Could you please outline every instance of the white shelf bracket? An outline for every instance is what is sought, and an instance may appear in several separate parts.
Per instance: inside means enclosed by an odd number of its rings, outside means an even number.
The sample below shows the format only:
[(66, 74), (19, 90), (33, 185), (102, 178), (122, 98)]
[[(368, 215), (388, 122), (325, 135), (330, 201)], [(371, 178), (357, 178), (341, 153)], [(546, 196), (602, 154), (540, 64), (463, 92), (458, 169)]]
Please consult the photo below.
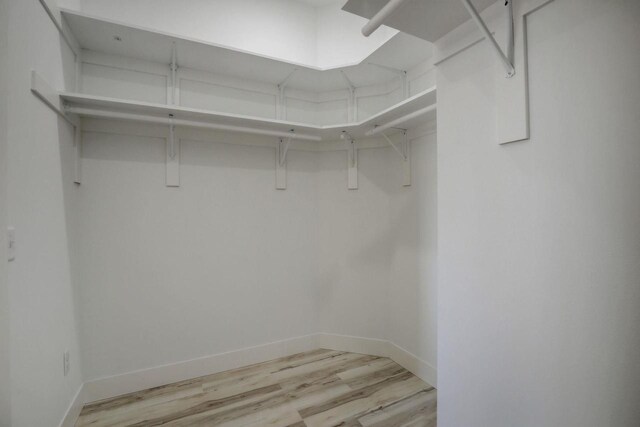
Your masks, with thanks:
[(355, 139), (346, 131), (342, 131), (341, 139), (347, 141), (348, 145), (347, 150), (348, 183), (348, 190), (354, 190), (358, 189), (358, 152)]
[(286, 190), (287, 181), (286, 164), (286, 152), (288, 149), (288, 144), (291, 140), (289, 137), (287, 145), (285, 148), (283, 138), (280, 138), (276, 145), (276, 190)]
[(490, 44), (493, 50), (504, 67), (506, 71), (506, 77), (510, 78), (515, 75), (514, 60), (514, 35), (513, 12), (513, 0), (505, 0), (505, 6), (507, 9), (507, 17), (506, 15), (508, 36), (507, 37), (507, 53), (504, 52), (489, 29), (475, 7), (470, 0), (461, 0), (469, 13), (471, 17)]
[(383, 65), (377, 64), (372, 62), (368, 62), (368, 64), (391, 72), (396, 74), (399, 76), (403, 98), (404, 99), (409, 98), (409, 87), (407, 75), (406, 71)]
[(284, 120), (286, 117), (286, 112), (285, 108), (286, 102), (286, 96), (285, 91), (286, 87), (293, 76), (298, 70), (296, 67), (282, 82), (277, 85), (278, 91), (277, 103), (276, 107), (277, 118)]
[(348, 122), (354, 122), (357, 120), (357, 116), (356, 87), (349, 78), (344, 70), (340, 70), (341, 74), (349, 92), (348, 105)]
[(74, 183), (81, 184), (81, 174), (82, 130), (81, 119), (73, 114), (68, 114), (66, 107), (61, 101), (58, 92), (54, 89), (43, 79), (39, 76), (35, 70), (31, 70), (31, 92), (49, 108), (74, 127), (73, 144), (75, 152), (74, 161)]
[[(286, 142), (285, 144), (282, 138), (279, 142), (281, 148), (280, 153), (279, 162), (280, 166), (284, 166), (286, 165), (287, 155), (292, 139), (293, 138), (287, 138)], [(283, 146), (284, 143), (284, 147)]]
[(402, 145), (399, 146), (390, 139), (384, 132), (380, 132), (383, 137), (398, 154), (403, 162), (403, 186), (411, 186), (411, 150), (410, 141), (408, 137), (406, 129), (401, 129), (403, 137)]
[[(381, 134), (384, 138), (389, 144), (399, 155), (403, 161), (407, 161), (406, 149), (405, 151), (404, 142), (402, 147), (398, 147), (384, 132), (380, 132)], [(404, 132), (406, 136), (406, 131), (404, 131)]]
[(173, 115), (170, 115), (169, 134), (167, 140), (166, 175), (166, 187), (180, 187), (180, 141), (175, 134), (175, 126), (173, 122)]
[(177, 58), (177, 49), (174, 41), (172, 45), (172, 50), (170, 68), (171, 77), (170, 80), (171, 85), (169, 89), (168, 99), (170, 100), (170, 105), (178, 105), (178, 88), (177, 73), (178, 69)]
[(78, 118), (77, 124), (74, 128), (74, 149), (75, 153), (74, 162), (74, 183), (81, 184), (82, 151), (82, 119)]

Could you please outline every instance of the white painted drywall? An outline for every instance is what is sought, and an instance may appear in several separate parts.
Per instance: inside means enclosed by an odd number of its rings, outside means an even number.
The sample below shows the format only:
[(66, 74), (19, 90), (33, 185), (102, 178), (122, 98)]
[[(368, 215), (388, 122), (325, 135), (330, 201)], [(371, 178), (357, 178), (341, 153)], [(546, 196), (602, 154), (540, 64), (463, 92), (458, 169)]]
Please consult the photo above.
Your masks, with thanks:
[[(415, 141), (416, 187), (402, 188), (402, 172), (394, 150), (388, 148), (360, 150), (360, 190), (346, 190), (346, 152), (288, 152), (287, 191), (274, 190), (274, 149), (220, 144), (224, 141), (236, 142), (246, 136), (213, 134), (214, 142), (182, 141), (181, 154), (181, 188), (164, 187), (165, 147), (162, 139), (86, 132), (84, 138), (83, 181), (78, 202), (78, 223), (81, 321), (86, 380), (95, 379), (309, 334), (323, 332), (389, 339), (389, 292), (402, 285), (404, 294), (422, 294), (420, 303), (405, 307), (397, 322), (409, 322), (422, 316), (417, 312), (435, 298), (431, 278), (414, 273), (425, 267), (418, 255), (397, 261), (404, 248), (435, 246), (435, 236), (428, 234), (417, 240), (412, 233), (423, 214), (434, 219), (435, 181), (421, 182), (433, 173), (435, 162), (435, 136)], [(400, 343), (426, 359), (435, 340), (434, 327), (423, 321), (412, 330), (419, 334), (415, 347), (402, 336)], [(399, 212), (391, 206), (396, 198), (416, 209)], [(395, 263), (413, 272), (410, 277), (392, 275)]]
[[(78, 206), (79, 220), (82, 334), (88, 380), (271, 342), (317, 332), (318, 290), (316, 275), (317, 203), (314, 153), (290, 151), (288, 159), (288, 187), (286, 191), (275, 191), (275, 149), (191, 141), (181, 141), (181, 188), (165, 187), (165, 145), (162, 139), (91, 133), (84, 133), (83, 179)], [(218, 141), (239, 137), (220, 134)]]
[(7, 97), (8, 93), (7, 76), (8, 42), (7, 44), (8, 5), (6, 0), (0, 0), (0, 427), (9, 427), (11, 417), (10, 346), (9, 337), (10, 333), (9, 314), (9, 304), (7, 262), (7, 241), (6, 237), (7, 221), (7, 202), (6, 198), (7, 166)]
[(497, 145), (495, 124), (496, 75), (504, 74), (486, 45), (480, 44), (442, 64), (438, 70), (438, 262), (439, 290), (438, 345), (439, 425), (443, 427), (541, 427), (638, 427), (640, 420), (640, 364), (640, 193), (640, 87), (637, 80), (640, 67), (640, 2), (621, 0), (556, 0), (529, 17), (529, 58), (531, 106), (531, 141), (503, 146)]
[(344, 191), (346, 184), (346, 157), (344, 153), (322, 153), (319, 177), (320, 219), (319, 227), (322, 295), (321, 328), (323, 332), (388, 340), (410, 352), (433, 367), (437, 367), (436, 352), (436, 303), (437, 299), (436, 276), (436, 135), (432, 134), (412, 140), (413, 186), (402, 187), (402, 166), (400, 158), (392, 148), (365, 150), (359, 150), (358, 161), (359, 189), (355, 191)]
[[(81, 383), (80, 356), (74, 317), (74, 307), (69, 250), (69, 213), (73, 187), (70, 163), (72, 129), (30, 92), (30, 71), (35, 68), (53, 87), (63, 88), (73, 81), (73, 56), (38, 1), (10, 1), (7, 15), (8, 52), (8, 144), (6, 152), (7, 166), (6, 179), (2, 178), (3, 185), (7, 185), (6, 202), (6, 222), (16, 227), (17, 257), (8, 266), (9, 302), (10, 306), (11, 404), (12, 427), (47, 427), (59, 424)], [(63, 352), (68, 349), (71, 356), (71, 371), (66, 378), (63, 374)]]
[[(417, 138), (412, 141), (412, 186), (393, 193), (390, 202), (390, 227), (388, 232), (393, 250), (392, 255), (392, 278), (388, 285), (387, 309), (389, 314), (387, 338), (397, 345), (413, 354), (436, 370), (437, 366), (437, 156), (436, 133)], [(402, 167), (402, 161), (394, 150), (391, 154), (390, 166), (396, 183), (401, 177), (398, 173)]]
[(184, 0), (180, 1), (162, 0), (62, 0), (60, 4), (71, 9), (78, 9), (78, 4), (83, 12), (104, 18), (200, 40), (312, 67), (328, 68), (358, 63), (368, 56), (398, 31), (384, 27), (367, 39), (359, 33), (366, 20), (341, 10), (345, 0), (339, 0), (317, 7), (311, 4), (295, 0)]

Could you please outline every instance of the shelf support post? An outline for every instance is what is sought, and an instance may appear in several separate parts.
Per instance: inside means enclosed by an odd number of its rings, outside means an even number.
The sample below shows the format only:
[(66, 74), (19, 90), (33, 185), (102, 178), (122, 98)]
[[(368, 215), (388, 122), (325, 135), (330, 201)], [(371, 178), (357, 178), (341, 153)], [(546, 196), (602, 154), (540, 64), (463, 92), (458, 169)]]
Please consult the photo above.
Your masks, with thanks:
[(74, 184), (81, 184), (82, 151), (82, 118), (78, 117), (77, 124), (74, 128), (74, 151), (75, 155), (74, 160)]
[(340, 70), (342, 76), (349, 91), (349, 95), (347, 104), (348, 112), (348, 122), (354, 122), (357, 120), (357, 116), (356, 87), (349, 78), (344, 70)]
[(283, 120), (286, 118), (285, 109), (286, 102), (285, 91), (287, 85), (291, 79), (298, 69), (296, 67), (282, 82), (277, 85), (278, 90), (277, 103), (276, 107), (277, 118)]
[(358, 152), (355, 141), (351, 140), (349, 145), (348, 152), (348, 190), (358, 190)]
[(403, 149), (404, 153), (403, 168), (403, 186), (407, 187), (412, 185), (411, 177), (412, 173), (411, 172), (411, 140), (410, 142), (406, 129), (403, 132)]
[(394, 150), (398, 153), (400, 157), (403, 162), (403, 186), (411, 186), (411, 151), (410, 142), (407, 133), (407, 129), (402, 129), (403, 139), (402, 144), (403, 145), (399, 146), (390, 139), (384, 132), (380, 132), (384, 138)]
[(180, 187), (180, 141), (175, 134), (175, 126), (173, 122), (173, 114), (170, 114), (169, 134), (167, 140), (166, 173), (166, 187)]
[(409, 88), (407, 76), (407, 72), (406, 71), (370, 62), (368, 64), (397, 74), (399, 76), (403, 99), (409, 98)]
[(506, 55), (503, 51), (493, 35), (490, 31), (482, 18), (470, 0), (461, 0), (469, 13), (471, 17), (490, 44), (493, 50), (504, 67), (506, 71), (506, 77), (510, 78), (515, 75), (514, 60), (514, 41), (513, 9), (512, 0), (506, 0), (508, 28), (507, 26), (508, 36), (507, 50)]
[[(174, 116), (171, 112), (169, 115), (169, 134), (167, 139), (166, 176), (166, 187), (180, 187), (180, 140), (176, 138), (175, 131)], [(172, 47), (170, 69), (170, 84), (168, 92), (169, 105), (178, 105), (178, 91), (177, 72), (178, 68), (177, 61), (177, 51), (175, 42), (173, 42)]]
[[(288, 148), (288, 143), (286, 149), (284, 146), (284, 142), (281, 137), (276, 144), (276, 190), (286, 190), (286, 152)], [(289, 138), (289, 142), (292, 140)]]
[(170, 67), (171, 76), (170, 81), (171, 79), (171, 84), (169, 96), (171, 106), (172, 105), (178, 105), (178, 97), (177, 95), (178, 91), (177, 72), (178, 68), (177, 61), (177, 52), (175, 42), (173, 42), (172, 47), (172, 57)]
[(346, 131), (344, 129), (342, 132), (341, 139), (347, 141), (348, 145), (347, 149), (348, 185), (348, 190), (354, 190), (358, 189), (358, 152), (355, 139)]

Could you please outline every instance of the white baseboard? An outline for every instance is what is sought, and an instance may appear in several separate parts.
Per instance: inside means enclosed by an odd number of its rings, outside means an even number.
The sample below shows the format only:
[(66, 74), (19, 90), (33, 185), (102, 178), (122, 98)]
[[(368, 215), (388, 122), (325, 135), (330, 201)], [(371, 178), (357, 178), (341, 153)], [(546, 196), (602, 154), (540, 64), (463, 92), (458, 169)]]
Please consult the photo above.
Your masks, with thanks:
[(389, 342), (389, 350), (388, 357), (427, 383), (436, 388), (437, 388), (437, 369), (427, 362), (394, 343)]
[(366, 354), (384, 357), (388, 357), (388, 350), (389, 342), (385, 340), (336, 334), (324, 333), (317, 334), (317, 341), (318, 347), (334, 350)]
[(317, 335), (317, 342), (319, 347), (342, 351), (346, 351), (388, 357), (432, 386), (437, 387), (437, 370), (431, 365), (410, 352), (390, 341), (377, 339), (325, 333), (321, 333)]
[(406, 350), (387, 340), (326, 333), (318, 333), (204, 357), (88, 381), (81, 386), (73, 400), (60, 427), (72, 427), (76, 420), (84, 404), (133, 392), (237, 368), (319, 348), (323, 348), (388, 357), (429, 384), (437, 388), (437, 376), (436, 369), (428, 363)]
[(71, 402), (66, 412), (64, 417), (60, 423), (58, 427), (74, 427), (77, 420), (83, 407), (85, 402), (84, 395), (84, 384), (81, 384)]
[(84, 384), (84, 394), (85, 402), (91, 402), (137, 391), (224, 371), (258, 363), (317, 348), (315, 334), (294, 338), (195, 359), (146, 369), (89, 381)]

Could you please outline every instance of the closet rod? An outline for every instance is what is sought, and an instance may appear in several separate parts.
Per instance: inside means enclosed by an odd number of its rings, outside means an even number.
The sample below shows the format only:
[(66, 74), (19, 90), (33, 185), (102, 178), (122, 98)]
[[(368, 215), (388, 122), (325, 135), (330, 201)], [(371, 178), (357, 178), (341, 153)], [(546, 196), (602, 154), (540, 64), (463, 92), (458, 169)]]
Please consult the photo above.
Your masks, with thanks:
[(436, 105), (432, 105), (416, 111), (381, 125), (377, 125), (366, 133), (367, 136), (372, 136), (383, 132), (388, 129), (396, 127), (410, 120), (436, 110)]
[(298, 134), (292, 132), (258, 129), (246, 127), (203, 122), (165, 117), (159, 117), (128, 113), (122, 113), (88, 108), (72, 107), (66, 107), (65, 112), (85, 116), (103, 118), (119, 119), (150, 123), (156, 123), (170, 125), (200, 128), (253, 134), (265, 136), (270, 136), (312, 141), (320, 141), (321, 137), (312, 135)]
[(390, 16), (405, 0), (391, 0), (374, 15), (368, 23), (363, 26), (362, 30), (362, 34), (367, 37), (369, 36), (381, 26), (384, 20)]

